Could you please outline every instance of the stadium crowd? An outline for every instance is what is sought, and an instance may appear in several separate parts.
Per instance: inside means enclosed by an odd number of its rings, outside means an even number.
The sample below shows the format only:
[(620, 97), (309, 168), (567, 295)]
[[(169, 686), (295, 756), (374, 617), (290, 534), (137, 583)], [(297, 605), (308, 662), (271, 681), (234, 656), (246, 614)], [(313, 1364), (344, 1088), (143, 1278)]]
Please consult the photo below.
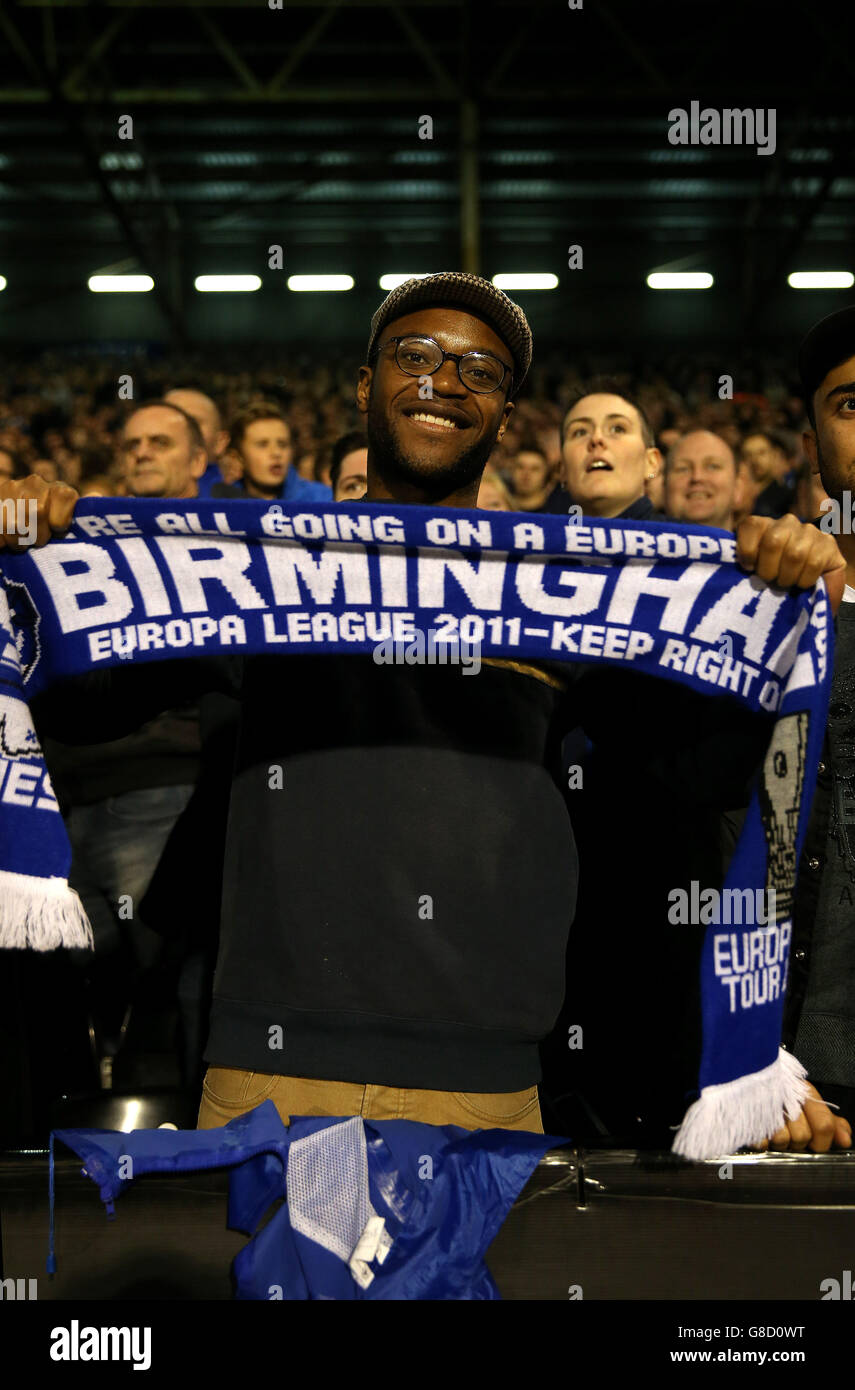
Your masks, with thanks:
[[(214, 480), (255, 495), (251, 464), (243, 457), (234, 431), (247, 407), (265, 401), (284, 417), (282, 454), (294, 476), (329, 486), (336, 441), (361, 429), (353, 391), (355, 357), (321, 364), (302, 353), (278, 364), (268, 354), (247, 349), (237, 361), (225, 355), (110, 362), (102, 358), (73, 361), (50, 352), (27, 364), (0, 359), (0, 478), (20, 478), (31, 472), (73, 485), (82, 495), (128, 495), (125, 460), (120, 445), (122, 423), (138, 401), (168, 396), (198, 418), (209, 460), (217, 465), (199, 491), (205, 496)], [(761, 515), (780, 515), (791, 510), (804, 519), (816, 516), (824, 493), (801, 453), (801, 432), (807, 416), (792, 365), (768, 359), (734, 364), (725, 378), (720, 359), (676, 356), (654, 364), (579, 358), (571, 368), (561, 353), (547, 351), (535, 362), (505, 434), (493, 453), (482, 505), (541, 510), (560, 481), (562, 461), (561, 427), (568, 405), (586, 381), (605, 376), (642, 408), (663, 459), (662, 469), (646, 488), (657, 511), (664, 511), (664, 463), (677, 440), (691, 429), (714, 433), (730, 448), (742, 477), (737, 518), (754, 510), (760, 493), (776, 483), (761, 506)], [(117, 382), (131, 380), (130, 399), (119, 399)], [(350, 481), (338, 498), (359, 496), (358, 482)]]
[[(32, 1029), (26, 1044), (45, 1096), (100, 1087), (179, 1084), (198, 1099), (217, 951), (226, 827), (238, 707), (227, 695), (210, 694), (147, 720), (137, 732), (78, 747), (44, 736), (45, 755), (73, 846), (71, 883), (80, 893), (95, 933), (95, 953), (69, 952), (66, 965), (54, 964), (58, 1032), (84, 1045), (39, 1046)], [(83, 496), (219, 497), (348, 502), (365, 493), (368, 441), (353, 399), (357, 360), (319, 363), (299, 354), (277, 363), (248, 349), (238, 355), (113, 362), (46, 354), (30, 363), (0, 362), (0, 481), (38, 474), (47, 482), (67, 482)], [(489, 458), (478, 495), (479, 507), (531, 512), (565, 512), (576, 505), (587, 515), (686, 521), (733, 529), (748, 515), (816, 520), (826, 495), (801, 450), (808, 409), (792, 364), (772, 361), (736, 363), (727, 377), (717, 360), (679, 356), (653, 364), (579, 359), (570, 367), (561, 353), (545, 351), (535, 361), (507, 428)], [(641, 1118), (635, 1114), (645, 1081), (641, 1071), (612, 1084), (638, 1013), (631, 997), (603, 1006), (603, 1035), (578, 1074), (567, 1074), (566, 1023), (584, 1009), (596, 1036), (595, 989), (574, 1000), (570, 988), (555, 1047), (544, 1046), (543, 1117), (593, 1142), (661, 1143), (692, 1069), (688, 1062)], [(652, 812), (665, 842), (685, 833), (672, 807), (629, 793), (618, 814), (625, 835)], [(584, 933), (604, 905), (586, 898), (584, 878), (575, 932), (584, 939), (585, 981), (596, 980), (605, 944)], [(593, 797), (573, 829), (593, 863), (603, 825), (615, 808)], [(677, 996), (642, 1064), (647, 1072), (665, 1058), (677, 1029), (685, 1026), (686, 1000)], [(844, 1106), (855, 1096), (855, 1075), (834, 1072)], [(607, 911), (618, 919), (627, 906), (616, 884)], [(645, 874), (650, 842), (627, 876)], [(566, 748), (567, 764), (586, 753)]]

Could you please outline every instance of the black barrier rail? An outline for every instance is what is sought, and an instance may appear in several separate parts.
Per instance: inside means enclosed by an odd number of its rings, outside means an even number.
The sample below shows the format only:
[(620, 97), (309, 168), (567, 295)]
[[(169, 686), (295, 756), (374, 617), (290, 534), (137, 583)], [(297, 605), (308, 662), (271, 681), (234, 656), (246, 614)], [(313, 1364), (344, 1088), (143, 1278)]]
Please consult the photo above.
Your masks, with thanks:
[[(855, 1153), (741, 1155), (692, 1164), (667, 1153), (565, 1149), (552, 1151), (541, 1161), (489, 1250), (486, 1261), (504, 1299), (511, 1301), (675, 1300), (852, 1302), (855, 1297)], [(108, 1221), (95, 1184), (81, 1173), (81, 1161), (56, 1145), (56, 1275), (45, 1274), (48, 1236), (48, 1152), (13, 1150), (0, 1155), (0, 1190), (6, 1299), (33, 1296), (41, 1301), (231, 1300), (233, 1293), (230, 1265), (248, 1237), (226, 1228), (229, 1171), (145, 1175), (116, 1202), (116, 1221)]]

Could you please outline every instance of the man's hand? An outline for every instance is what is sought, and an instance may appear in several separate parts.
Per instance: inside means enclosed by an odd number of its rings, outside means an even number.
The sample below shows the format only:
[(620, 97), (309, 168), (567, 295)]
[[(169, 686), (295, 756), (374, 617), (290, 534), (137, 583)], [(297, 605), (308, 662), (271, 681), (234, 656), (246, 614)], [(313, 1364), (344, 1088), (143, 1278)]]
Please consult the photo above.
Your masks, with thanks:
[(820, 577), (825, 580), (832, 614), (836, 615), (841, 602), (845, 585), (846, 562), (833, 536), (819, 530), (811, 524), (800, 522), (794, 515), (788, 514), (778, 520), (750, 515), (740, 523), (736, 533), (737, 542), (736, 557), (740, 564), (763, 579), (780, 587), (812, 588)]
[(850, 1148), (852, 1144), (851, 1126), (845, 1118), (837, 1115), (825, 1105), (815, 1088), (808, 1083), (813, 1099), (806, 1101), (796, 1120), (788, 1121), (771, 1137), (752, 1147), (757, 1151), (764, 1151), (768, 1149), (802, 1152), (808, 1147), (815, 1153), (826, 1153), (831, 1147)]
[[(67, 531), (72, 521), (74, 508), (79, 496), (75, 489), (64, 483), (48, 483), (38, 475), (32, 474), (21, 480), (0, 482), (0, 551), (4, 548), (17, 552), (36, 546), (44, 546), (55, 534)], [(20, 500), (33, 503), (37, 506), (35, 540), (32, 539), (32, 528), (29, 524), (23, 533), (16, 525), (17, 506), (3, 504), (8, 501), (16, 503)], [(32, 508), (26, 513), (29, 519)]]

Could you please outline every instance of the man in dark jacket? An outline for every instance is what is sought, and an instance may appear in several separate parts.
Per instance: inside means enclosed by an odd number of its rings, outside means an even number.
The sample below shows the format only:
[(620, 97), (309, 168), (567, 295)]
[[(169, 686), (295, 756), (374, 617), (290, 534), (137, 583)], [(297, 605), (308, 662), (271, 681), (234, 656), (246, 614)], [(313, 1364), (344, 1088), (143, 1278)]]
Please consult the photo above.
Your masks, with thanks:
[(826, 737), (809, 827), (800, 863), (794, 921), (791, 967), (784, 1019), (784, 1042), (805, 1065), (812, 1080), (825, 1098), (836, 1103), (850, 1120), (855, 1116), (855, 537), (852, 526), (852, 501), (855, 473), (855, 305), (822, 319), (807, 335), (799, 351), (799, 365), (810, 426), (803, 436), (805, 453), (833, 504), (816, 524), (835, 535), (846, 562), (846, 587), (836, 623), (835, 663)]
[[(538, 1044), (558, 1015), (563, 993), (563, 956), (576, 898), (577, 854), (556, 775), (561, 734), (581, 721), (594, 739), (637, 758), (636, 719), (645, 717), (644, 682), (568, 664), (559, 675), (527, 663), (485, 660), (478, 681), (465, 681), (449, 666), (379, 666), (369, 657), (264, 655), (231, 662), (196, 660), (97, 672), (85, 678), (85, 699), (60, 686), (33, 711), (37, 722), (73, 728), (84, 741), (96, 720), (103, 738), (104, 694), (117, 733), (168, 697), (217, 684), (239, 690), (241, 714), (228, 824), (221, 933), (199, 1127), (214, 1127), (271, 1097), (281, 1114), (360, 1115), (540, 1131)], [(531, 335), (522, 310), (488, 282), (456, 271), (406, 283), (391, 293), (375, 315), (356, 397), (369, 437), (367, 505), (387, 502), (475, 507), (480, 475), (505, 427), (531, 358)], [(690, 718), (675, 719), (662, 689), (656, 689), (639, 774), (667, 784), (677, 798), (741, 806), (764, 753), (765, 729), (734, 702), (697, 697)], [(811, 586), (826, 571), (833, 591), (842, 560), (832, 540), (790, 518), (786, 524), (748, 520), (738, 538), (740, 560), (763, 579)], [(52, 511), (46, 502), (40, 540), (72, 513), (65, 492)]]

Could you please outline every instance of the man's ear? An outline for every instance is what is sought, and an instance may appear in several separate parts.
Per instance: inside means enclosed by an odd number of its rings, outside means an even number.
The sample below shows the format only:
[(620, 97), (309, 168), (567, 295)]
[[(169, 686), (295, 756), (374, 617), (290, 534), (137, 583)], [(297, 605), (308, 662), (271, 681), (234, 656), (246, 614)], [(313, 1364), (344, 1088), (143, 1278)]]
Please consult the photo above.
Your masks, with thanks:
[(221, 458), (229, 444), (230, 436), (229, 432), (225, 430), (221, 430), (216, 434), (215, 457), (218, 461)]
[(646, 460), (647, 464), (645, 476), (647, 480), (652, 480), (660, 476), (663, 471), (663, 457), (661, 451), (656, 447), (651, 447), (646, 449)]
[(201, 478), (205, 472), (208, 464), (206, 452), (203, 447), (193, 450), (193, 458), (191, 464), (191, 476), (196, 479)]
[(812, 473), (819, 475), (819, 460), (816, 433), (814, 429), (806, 429), (802, 435), (802, 444), (804, 452), (810, 463)]
[(363, 364), (359, 370), (356, 398), (357, 407), (361, 414), (367, 414), (373, 373), (373, 368)]
[(507, 427), (511, 413), (515, 410), (515, 404), (509, 400), (504, 405), (501, 421), (496, 438), (496, 442), (500, 441), (503, 437)]

